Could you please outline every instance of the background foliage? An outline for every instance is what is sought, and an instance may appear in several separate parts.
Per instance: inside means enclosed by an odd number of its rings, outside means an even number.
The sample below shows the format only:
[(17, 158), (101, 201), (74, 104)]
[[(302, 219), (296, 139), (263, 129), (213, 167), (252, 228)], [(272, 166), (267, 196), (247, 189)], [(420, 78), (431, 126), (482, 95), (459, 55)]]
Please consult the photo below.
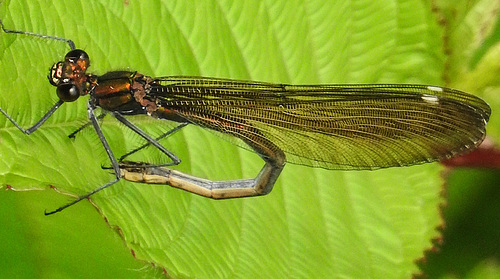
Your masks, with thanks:
[[(443, 225), (439, 209), (443, 182), (438, 164), (368, 172), (339, 172), (288, 165), (272, 193), (265, 197), (224, 201), (213, 201), (171, 188), (122, 182), (94, 196), (92, 200), (98, 211), (88, 202), (82, 202), (54, 216), (44, 218), (42, 210), (55, 208), (72, 199), (49, 189), (49, 185), (72, 195), (85, 193), (110, 180), (111, 174), (100, 167), (109, 163), (92, 129), (85, 130), (73, 141), (65, 137), (86, 121), (85, 101), (65, 105), (36, 133), (27, 137), (0, 117), (0, 183), (21, 190), (41, 189), (46, 191), (0, 191), (3, 245), (2, 275), (25, 275), (29, 277), (162, 277), (164, 272), (171, 277), (300, 277), (405, 278), (419, 271), (415, 261), (424, 256), (424, 250), (431, 249), (431, 239), (442, 239), (435, 228)], [(293, 83), (423, 83), (456, 87), (482, 96), (492, 105), (493, 115), (487, 133), (498, 139), (497, 95), (498, 51), (498, 1), (251, 1), (75, 1), (56, 3), (49, 1), (21, 1), (1, 3), (0, 16), (8, 28), (71, 38), (91, 55), (91, 71), (98, 74), (114, 69), (128, 69), (151, 75), (199, 75)], [(69, 48), (60, 42), (2, 33), (0, 48), (0, 105), (25, 126), (35, 122), (57, 100), (54, 91), (45, 79), (50, 65), (62, 57)], [(262, 164), (256, 155), (228, 144), (221, 138), (195, 127), (188, 127), (164, 143), (184, 161), (178, 168), (188, 173), (213, 179), (230, 179), (255, 176)], [(498, 173), (460, 174), (457, 187), (448, 189), (452, 200), (463, 205), (450, 213), (450, 230), (466, 214), (463, 204), (482, 203), (480, 193), (498, 181)], [(480, 249), (470, 258), (463, 253), (451, 252), (453, 260), (463, 255), (463, 265), (445, 270), (426, 266), (436, 274), (476, 275), (486, 271), (497, 272), (498, 249), (482, 257)], [(103, 127), (115, 153), (122, 154), (140, 143), (138, 138), (111, 119), (105, 118)], [(169, 129), (169, 124), (135, 116), (134, 121), (153, 134)], [(481, 230), (472, 241), (498, 248), (497, 239)], [(153, 149), (136, 159), (162, 160)], [(489, 211), (484, 208), (472, 216), (481, 216)], [(475, 177), (470, 185), (465, 184), (465, 177)], [(478, 177), (486, 177), (483, 184), (477, 183)]]

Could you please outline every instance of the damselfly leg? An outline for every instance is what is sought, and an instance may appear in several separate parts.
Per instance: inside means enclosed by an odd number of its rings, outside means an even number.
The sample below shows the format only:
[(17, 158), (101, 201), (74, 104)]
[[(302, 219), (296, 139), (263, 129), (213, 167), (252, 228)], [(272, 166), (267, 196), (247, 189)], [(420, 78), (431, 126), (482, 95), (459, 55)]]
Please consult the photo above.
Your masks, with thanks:
[(121, 178), (121, 174), (119, 168), (118, 162), (117, 162), (107, 141), (103, 134), (101, 129), (99, 125), (93, 109), (89, 102), (88, 106), (88, 110), (89, 118), (108, 156), (111, 162), (114, 171), (115, 179), (105, 184), (86, 194), (79, 197), (73, 201), (60, 207), (55, 210), (46, 212), (45, 210), (44, 215), (50, 215), (61, 211), (68, 207), (73, 205), (84, 199), (85, 199), (98, 192), (118, 182)]
[(0, 23), (2, 30), (6, 33), (25, 35), (36, 37), (64, 42), (68, 44), (71, 50), (73, 50), (76, 48), (74, 43), (72, 40), (60, 37), (47, 35), (41, 34), (25, 31), (6, 29), (4, 25), (2, 20), (0, 18)]
[[(88, 122), (84, 124), (77, 129), (75, 131), (68, 135), (68, 137), (74, 139), (79, 132), (80, 132), (86, 128), (91, 126), (92, 124), (92, 122), (88, 121)], [(102, 120), (107, 114), (107, 112), (104, 112), (102, 113), (96, 117), (98, 120)]]
[[(180, 123), (179, 125), (169, 130), (156, 138), (154, 139), (158, 142), (163, 139), (167, 137), (172, 135), (184, 127), (188, 125), (188, 123)], [(151, 145), (149, 142), (148, 142), (132, 150), (121, 156), (118, 160), (120, 162), (124, 161), (126, 158)], [(157, 166), (165, 166), (165, 164), (161, 164), (159, 165), (154, 165)]]
[[(167, 137), (172, 135), (184, 127), (188, 125), (188, 123), (180, 123), (180, 124), (171, 129), (164, 133), (154, 139), (155, 142), (158, 142), (163, 139)], [(118, 162), (124, 161), (127, 157), (140, 151), (149, 146), (155, 145), (148, 141), (140, 146), (132, 150), (121, 156), (118, 160)], [(71, 138), (75, 138), (77, 133), (81, 132), (81, 131), (90, 126), (92, 126), (93, 122), (89, 121), (73, 132), (67, 137)], [(181, 161), (175, 161), (171, 163), (156, 164), (153, 166), (166, 166), (177, 165)], [(101, 120), (109, 113), (105, 112), (96, 117), (97, 120)], [(128, 125), (136, 126), (129, 122), (124, 124), (128, 127)]]

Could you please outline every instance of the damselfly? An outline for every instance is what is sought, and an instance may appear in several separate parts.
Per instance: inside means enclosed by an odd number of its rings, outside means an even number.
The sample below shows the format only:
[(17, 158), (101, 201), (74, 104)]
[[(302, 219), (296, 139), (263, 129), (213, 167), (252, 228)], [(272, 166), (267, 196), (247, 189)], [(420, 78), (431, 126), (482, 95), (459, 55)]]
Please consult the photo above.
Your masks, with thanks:
[[(124, 177), (128, 180), (153, 183), (152, 177), (168, 177), (165, 183), (199, 194), (216, 198), (240, 197), (266, 194), (270, 192), (286, 162), (321, 168), (341, 170), (360, 170), (412, 165), (449, 158), (471, 150), (478, 146), (485, 137), (485, 127), (490, 115), (490, 107), (479, 98), (457, 90), (437, 86), (396, 84), (310, 85), (292, 85), (213, 78), (177, 76), (154, 78), (132, 71), (113, 71), (100, 76), (86, 73), (90, 57), (82, 50), (76, 49), (73, 41), (63, 38), (5, 29), (1, 21), (3, 32), (22, 34), (67, 42), (71, 49), (62, 61), (55, 64), (51, 69), (49, 77), (50, 83), (55, 86), (59, 100), (41, 119), (28, 129), (24, 129), (1, 108), (0, 111), (20, 130), (28, 135), (36, 130), (65, 102), (73, 102), (85, 95), (89, 96), (87, 105), (90, 122), (97, 134), (111, 162), (115, 177), (112, 181), (47, 214), (58, 212), (112, 185)], [(171, 159), (173, 166), (180, 163), (179, 158), (150, 136), (127, 119), (126, 115), (144, 115), (180, 123), (176, 130), (190, 124), (213, 130), (238, 138), (264, 159), (265, 165), (256, 178), (230, 181), (211, 181), (149, 165), (127, 164), (116, 159), (102, 131), (94, 110), (99, 107), (146, 140), (147, 144), (134, 151), (140, 150), (147, 145), (153, 145)], [(168, 130), (162, 137), (172, 132)]]

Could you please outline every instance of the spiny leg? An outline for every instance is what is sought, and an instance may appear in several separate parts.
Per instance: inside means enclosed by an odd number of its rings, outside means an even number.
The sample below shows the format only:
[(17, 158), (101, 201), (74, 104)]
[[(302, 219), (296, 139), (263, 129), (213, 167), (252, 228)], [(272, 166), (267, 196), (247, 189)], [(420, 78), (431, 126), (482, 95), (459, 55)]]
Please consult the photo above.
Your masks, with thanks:
[(167, 165), (178, 165), (181, 161), (177, 156), (170, 151), (168, 150), (156, 140), (143, 131), (124, 117), (118, 112), (111, 112), (111, 113), (115, 118), (126, 126), (133, 131), (145, 139), (152, 145), (169, 157), (173, 162), (169, 164), (164, 164)]
[[(182, 123), (170, 130), (161, 135), (154, 140), (159, 141), (164, 138), (173, 134), (178, 131), (182, 128), (188, 125), (189, 123), (185, 122), (187, 123)], [(151, 145), (151, 144), (149, 141), (141, 146), (125, 154), (118, 159), (119, 163), (120, 162), (124, 161), (124, 159), (133, 154)]]
[[(92, 125), (92, 123), (93, 122), (89, 121), (83, 125), (69, 135), (68, 136), (68, 137), (73, 139), (77, 136), (75, 135), (80, 132), (84, 129)], [(98, 116), (97, 117), (98, 120), (102, 120), (107, 114), (107, 112), (103, 112)]]
[(25, 31), (6, 29), (4, 25), (2, 20), (0, 18), (0, 24), (2, 29), (5, 33), (18, 34), (26, 35), (31, 36), (47, 39), (49, 39), (66, 42), (69, 46), (72, 51), (76, 48), (74, 43), (72, 40), (60, 37), (47, 35), (41, 34)]
[(5, 115), (7, 119), (13, 123), (18, 129), (24, 133), (24, 134), (29, 135), (35, 131), (60, 107), (64, 102), (65, 101), (59, 100), (41, 119), (37, 121), (34, 125), (27, 129), (22, 128), (9, 114), (2, 109), (0, 107), (0, 112)]
[(103, 185), (84, 195), (80, 196), (75, 200), (67, 204), (60, 207), (53, 211), (48, 211), (50, 212), (45, 211), (45, 215), (50, 215), (61, 211), (71, 206), (112, 185), (119, 181), (121, 178), (120, 168), (118, 162), (113, 154), (111, 149), (98, 123), (98, 121), (94, 113), (94, 109), (90, 103), (88, 103), (88, 110), (89, 118), (103, 146), (111, 162), (114, 172), (116, 178), (114, 180)]

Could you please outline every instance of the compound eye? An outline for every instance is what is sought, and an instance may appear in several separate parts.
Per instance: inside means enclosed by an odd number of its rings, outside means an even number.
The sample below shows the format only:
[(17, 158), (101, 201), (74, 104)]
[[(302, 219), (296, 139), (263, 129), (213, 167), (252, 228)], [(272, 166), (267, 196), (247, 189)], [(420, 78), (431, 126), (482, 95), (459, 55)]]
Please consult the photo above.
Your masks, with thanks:
[(78, 89), (74, 84), (67, 83), (65, 84), (61, 84), (57, 86), (57, 94), (60, 99), (61, 100), (65, 102), (72, 102), (76, 100), (77, 100), (80, 95), (80, 93)]
[(65, 61), (78, 65), (83, 72), (85, 72), (87, 68), (90, 64), (90, 62), (88, 54), (84, 51), (79, 49), (75, 49), (67, 53), (65, 57)]
[(74, 63), (79, 60), (89, 60), (89, 58), (88, 54), (84, 51), (79, 49), (76, 49), (71, 51), (66, 54), (65, 59), (70, 61)]

